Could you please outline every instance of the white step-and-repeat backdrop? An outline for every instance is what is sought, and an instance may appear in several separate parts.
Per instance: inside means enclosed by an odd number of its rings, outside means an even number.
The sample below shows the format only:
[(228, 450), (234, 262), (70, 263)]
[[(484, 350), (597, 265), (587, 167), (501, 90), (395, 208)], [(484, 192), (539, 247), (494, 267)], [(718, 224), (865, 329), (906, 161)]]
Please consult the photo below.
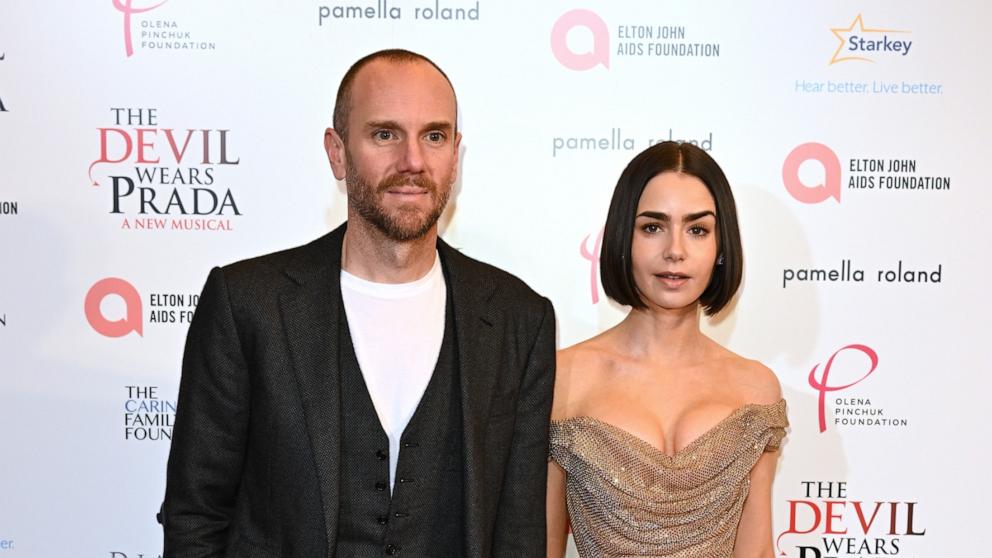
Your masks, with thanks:
[(0, 11), (0, 557), (156, 557), (161, 551), (161, 531), (154, 519), (163, 491), (184, 335), (209, 267), (309, 241), (337, 225), (346, 216), (342, 185), (334, 181), (321, 146), (338, 81), (354, 59), (380, 48), (403, 47), (425, 53), (447, 71), (460, 95), (463, 165), (442, 235), (466, 253), (510, 270), (555, 302), (562, 347), (592, 336), (625, 315), (604, 297), (597, 278), (599, 239), (613, 185), (628, 160), (653, 142), (678, 138), (708, 149), (726, 170), (738, 200), (747, 265), (743, 291), (732, 310), (703, 326), (712, 337), (778, 371), (793, 421), (774, 489), (776, 553), (794, 558), (890, 556), (936, 558), (986, 555), (989, 441), (986, 425), (990, 379), (987, 225), (992, 204), (988, 178), (991, 68), (984, 51), (992, 6), (961, 2), (534, 2), (502, 0), (322, 0), (287, 2), (124, 0), (55, 3), (13, 0)]

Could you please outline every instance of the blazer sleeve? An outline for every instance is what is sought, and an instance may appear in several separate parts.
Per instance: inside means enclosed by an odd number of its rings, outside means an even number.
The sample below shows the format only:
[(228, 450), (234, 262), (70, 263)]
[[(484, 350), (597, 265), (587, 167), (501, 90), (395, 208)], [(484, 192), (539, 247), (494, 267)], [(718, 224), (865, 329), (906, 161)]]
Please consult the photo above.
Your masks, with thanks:
[(546, 503), (548, 436), (555, 372), (555, 344), (556, 322), (553, 308), (549, 300), (543, 299), (543, 313), (519, 388), (513, 437), (496, 515), (493, 551), (493, 558), (522, 558), (546, 556)]
[(168, 462), (165, 497), (160, 518), (164, 532), (164, 557), (224, 556), (244, 460), (248, 425), (249, 377), (230, 302), (227, 284), (221, 269), (215, 267), (209, 274), (187, 334), (172, 442)]

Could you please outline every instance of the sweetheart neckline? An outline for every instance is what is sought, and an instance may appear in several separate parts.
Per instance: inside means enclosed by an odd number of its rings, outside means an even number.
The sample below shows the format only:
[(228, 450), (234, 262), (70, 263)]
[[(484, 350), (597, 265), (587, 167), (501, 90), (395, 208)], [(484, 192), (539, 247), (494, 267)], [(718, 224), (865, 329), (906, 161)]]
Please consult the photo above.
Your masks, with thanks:
[(736, 408), (725, 417), (701, 434), (692, 440), (689, 444), (669, 455), (651, 443), (623, 428), (592, 416), (584, 415), (579, 415), (557, 420), (550, 420), (551, 424), (564, 424), (570, 421), (590, 421), (603, 426), (626, 437), (651, 450), (655, 454), (669, 461), (677, 459), (680, 455), (685, 454), (715, 433), (733, 418), (752, 408), (772, 408), (786, 404), (784, 398), (775, 403), (768, 404), (748, 403)]

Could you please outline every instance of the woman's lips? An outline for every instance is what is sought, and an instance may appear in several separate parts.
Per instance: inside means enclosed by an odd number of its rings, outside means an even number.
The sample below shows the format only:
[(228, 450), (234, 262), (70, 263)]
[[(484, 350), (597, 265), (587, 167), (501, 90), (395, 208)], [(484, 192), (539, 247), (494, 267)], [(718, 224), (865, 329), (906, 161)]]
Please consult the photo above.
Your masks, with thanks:
[(688, 281), (690, 277), (684, 274), (678, 273), (659, 273), (654, 275), (666, 288), (675, 289), (682, 287)]

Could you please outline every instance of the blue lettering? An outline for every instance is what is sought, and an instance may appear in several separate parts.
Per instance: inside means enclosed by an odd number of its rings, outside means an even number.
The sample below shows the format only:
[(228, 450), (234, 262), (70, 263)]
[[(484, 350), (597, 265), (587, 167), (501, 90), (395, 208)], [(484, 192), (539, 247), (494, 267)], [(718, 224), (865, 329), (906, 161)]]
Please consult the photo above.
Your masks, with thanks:
[(880, 39), (872, 40), (853, 35), (848, 40), (848, 51), (877, 52), (888, 52), (899, 53), (903, 56), (906, 56), (910, 50), (912, 45), (912, 41), (890, 40), (889, 36), (885, 35)]
[(139, 412), (146, 413), (176, 413), (176, 406), (175, 402), (164, 400), (153, 399), (145, 400), (140, 400), (130, 399), (125, 401), (125, 410), (129, 413)]

